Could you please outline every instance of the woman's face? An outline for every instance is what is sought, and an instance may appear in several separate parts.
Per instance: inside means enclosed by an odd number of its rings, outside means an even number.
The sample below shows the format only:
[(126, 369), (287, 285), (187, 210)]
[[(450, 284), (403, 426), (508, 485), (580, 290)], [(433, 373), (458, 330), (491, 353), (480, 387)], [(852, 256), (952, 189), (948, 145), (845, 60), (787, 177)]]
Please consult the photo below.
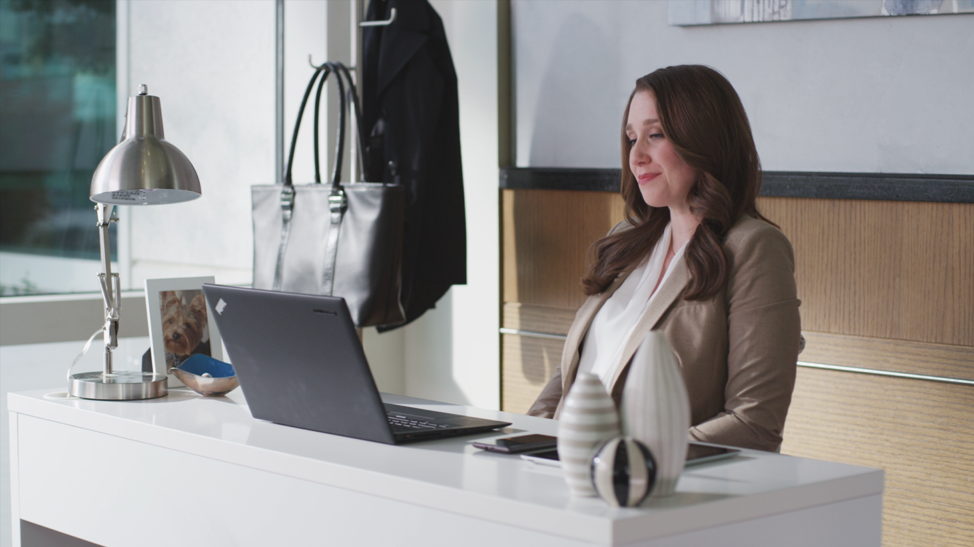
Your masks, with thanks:
[(658, 208), (669, 207), (672, 212), (689, 212), (687, 198), (696, 178), (696, 171), (681, 159), (663, 132), (659, 119), (654, 95), (648, 91), (640, 91), (633, 97), (630, 105), (626, 128), (626, 134), (630, 142), (629, 166), (637, 182), (643, 198), (647, 205)]

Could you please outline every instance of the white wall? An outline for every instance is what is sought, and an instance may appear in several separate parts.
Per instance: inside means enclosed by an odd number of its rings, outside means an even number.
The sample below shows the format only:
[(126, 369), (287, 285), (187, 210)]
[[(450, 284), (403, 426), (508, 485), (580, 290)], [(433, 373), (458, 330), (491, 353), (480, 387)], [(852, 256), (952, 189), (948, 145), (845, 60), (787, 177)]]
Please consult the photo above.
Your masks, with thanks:
[(141, 83), (146, 83), (150, 94), (160, 96), (167, 139), (187, 155), (199, 174), (203, 193), (201, 198), (184, 204), (121, 210), (122, 228), (128, 230), (128, 253), (132, 260), (131, 274), (122, 282), (139, 289), (144, 278), (214, 275), (220, 283), (250, 283), (252, 264), (252, 232), (250, 212), (250, 186), (274, 182), (274, 167), (275, 5), (273, 0), (182, 2), (162, 0), (128, 1), (128, 89), (131, 96)]
[(705, 64), (720, 70), (738, 90), (749, 116), (765, 170), (974, 174), (974, 109), (971, 100), (974, 83), (974, 14), (850, 19), (689, 27), (669, 27), (666, 1), (512, 0), (515, 67), (518, 166), (619, 167), (619, 130), (624, 106), (637, 78), (661, 67), (678, 64)]

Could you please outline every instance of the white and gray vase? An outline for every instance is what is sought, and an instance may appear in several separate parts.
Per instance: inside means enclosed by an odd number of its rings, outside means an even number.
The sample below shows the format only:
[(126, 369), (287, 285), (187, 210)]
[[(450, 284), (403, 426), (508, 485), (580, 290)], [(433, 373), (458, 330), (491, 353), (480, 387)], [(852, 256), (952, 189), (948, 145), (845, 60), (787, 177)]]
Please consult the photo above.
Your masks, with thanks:
[(655, 458), (657, 471), (656, 484), (650, 495), (655, 498), (673, 494), (685, 464), (690, 423), (690, 408), (688, 395), (681, 370), (663, 331), (650, 331), (633, 356), (624, 388), (621, 410), (624, 434), (632, 437), (646, 445)]
[(601, 443), (620, 434), (620, 420), (616, 407), (597, 376), (590, 374), (578, 374), (566, 398), (559, 418), (558, 433), (558, 452), (564, 477), (572, 495), (577, 496), (597, 496), (592, 484), (590, 472), (592, 459), (596, 450)]

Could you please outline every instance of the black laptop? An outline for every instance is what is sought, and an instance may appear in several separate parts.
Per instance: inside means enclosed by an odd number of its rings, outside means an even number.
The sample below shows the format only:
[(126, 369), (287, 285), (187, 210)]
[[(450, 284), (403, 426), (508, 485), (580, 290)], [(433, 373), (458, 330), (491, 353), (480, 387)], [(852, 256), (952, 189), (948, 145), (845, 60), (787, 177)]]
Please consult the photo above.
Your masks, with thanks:
[(345, 302), (343, 298), (289, 293), (207, 284), (203, 289), (253, 417), (285, 425), (366, 440), (392, 444), (486, 432), (504, 427), (511, 423), (463, 416), (383, 403), (379, 394)]

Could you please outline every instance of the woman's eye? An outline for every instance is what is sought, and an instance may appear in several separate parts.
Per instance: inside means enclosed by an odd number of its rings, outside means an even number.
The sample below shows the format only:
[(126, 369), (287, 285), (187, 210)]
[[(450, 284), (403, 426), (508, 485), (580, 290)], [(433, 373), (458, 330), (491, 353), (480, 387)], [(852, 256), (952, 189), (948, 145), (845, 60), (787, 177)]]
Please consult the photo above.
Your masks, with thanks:
[(629, 139), (628, 143), (630, 147), (634, 147), (636, 143), (636, 140), (634, 139)]
[(656, 134), (652, 134), (648, 137), (652, 140), (660, 140), (664, 138), (664, 135), (661, 133), (654, 133)]

